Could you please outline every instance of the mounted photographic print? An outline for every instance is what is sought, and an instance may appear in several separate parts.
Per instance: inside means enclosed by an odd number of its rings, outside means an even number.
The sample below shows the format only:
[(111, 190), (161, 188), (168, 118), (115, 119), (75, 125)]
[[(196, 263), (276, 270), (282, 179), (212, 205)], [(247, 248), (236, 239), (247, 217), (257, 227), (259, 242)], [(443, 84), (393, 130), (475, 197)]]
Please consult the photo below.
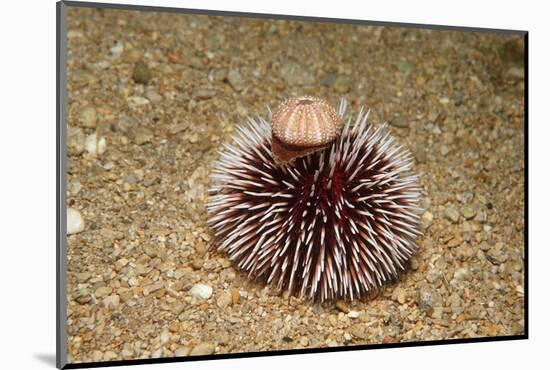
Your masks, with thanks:
[(58, 154), (58, 367), (80, 367), (285, 354), (527, 338), (526, 311), (526, 50), (527, 32), (221, 12), (64, 2), (58, 4)]

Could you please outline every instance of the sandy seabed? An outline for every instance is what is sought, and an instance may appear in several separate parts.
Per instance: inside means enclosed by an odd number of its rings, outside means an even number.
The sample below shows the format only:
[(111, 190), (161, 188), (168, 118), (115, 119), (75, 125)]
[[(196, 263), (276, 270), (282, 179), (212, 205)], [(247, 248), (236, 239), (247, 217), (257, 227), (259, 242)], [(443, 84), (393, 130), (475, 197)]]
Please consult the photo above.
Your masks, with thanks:
[[(522, 38), (508, 35), (205, 16), (71, 8), (68, 13), (68, 184), (68, 206), (77, 210), (85, 222), (83, 231), (68, 236), (68, 329), (68, 362), (81, 362), (369, 344), (524, 334), (524, 87)], [(206, 253), (214, 238), (206, 223), (207, 179), (219, 148), (248, 116), (263, 116), (286, 97), (298, 94), (320, 95), (336, 105), (344, 96), (355, 115), (363, 105), (371, 109), (370, 123), (389, 122), (392, 134), (414, 154), (423, 194), (423, 236), (418, 239), (419, 250), (400, 279), (372, 296), (350, 302), (314, 304), (262, 287), (235, 269), (225, 255)], [(209, 299), (195, 298), (189, 291), (197, 283), (213, 288)]]

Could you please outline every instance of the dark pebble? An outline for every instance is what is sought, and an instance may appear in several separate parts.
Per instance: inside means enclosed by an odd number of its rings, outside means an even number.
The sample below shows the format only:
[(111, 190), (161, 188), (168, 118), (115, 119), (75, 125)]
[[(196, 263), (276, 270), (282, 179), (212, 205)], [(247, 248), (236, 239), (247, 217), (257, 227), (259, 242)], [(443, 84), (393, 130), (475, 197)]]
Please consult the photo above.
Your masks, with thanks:
[(145, 84), (147, 84), (151, 78), (151, 74), (149, 69), (146, 63), (142, 61), (138, 61), (134, 66), (133, 74), (133, 78), (136, 83)]

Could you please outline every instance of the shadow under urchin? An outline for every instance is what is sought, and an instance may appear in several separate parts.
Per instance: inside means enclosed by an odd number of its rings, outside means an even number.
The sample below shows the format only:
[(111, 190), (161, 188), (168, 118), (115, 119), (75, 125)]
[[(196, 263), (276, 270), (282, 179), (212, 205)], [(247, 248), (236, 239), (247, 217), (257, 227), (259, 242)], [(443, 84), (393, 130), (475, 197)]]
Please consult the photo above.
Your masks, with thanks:
[[(340, 136), (325, 148), (284, 165), (277, 164), (271, 150), (272, 137), (270, 124), (263, 119), (249, 119), (247, 123), (239, 126), (231, 144), (224, 144), (219, 160), (214, 163), (211, 178), (213, 182), (208, 203), (209, 223), (215, 234), (213, 248), (228, 254), (230, 260), (251, 278), (260, 280), (292, 295), (322, 301), (342, 298), (351, 300), (363, 296), (397, 278), (417, 248), (415, 241), (419, 234), (419, 206), (420, 191), (417, 177), (412, 171), (412, 158), (410, 152), (395, 142), (385, 124), (377, 128), (367, 123), (368, 113), (361, 110), (355, 120), (348, 116)], [(343, 120), (346, 116), (346, 102), (342, 99), (338, 113)]]

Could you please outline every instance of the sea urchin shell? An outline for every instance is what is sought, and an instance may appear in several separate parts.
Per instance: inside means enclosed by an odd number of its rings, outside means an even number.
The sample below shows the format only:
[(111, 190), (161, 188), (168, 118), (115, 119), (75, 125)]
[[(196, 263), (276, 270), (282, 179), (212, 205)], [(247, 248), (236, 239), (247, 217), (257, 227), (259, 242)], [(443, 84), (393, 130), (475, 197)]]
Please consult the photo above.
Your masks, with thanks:
[[(209, 222), (215, 233), (215, 248), (228, 254), (230, 259), (252, 278), (256, 278), (294, 295), (320, 301), (339, 298), (355, 299), (397, 277), (417, 248), (415, 242), (419, 232), (418, 202), (420, 194), (416, 176), (411, 172), (412, 160), (410, 153), (394, 141), (385, 125), (378, 129), (367, 123), (368, 112), (361, 111), (354, 122), (349, 118), (340, 135), (325, 148), (284, 165), (276, 164), (272, 151), (271, 125), (263, 119), (252, 120), (238, 128), (233, 144), (225, 144), (219, 160), (214, 163), (208, 208), (210, 216)], [(346, 103), (342, 100), (338, 113), (341, 119), (345, 117)]]
[(342, 124), (342, 119), (328, 102), (323, 99), (308, 95), (286, 99), (273, 113), (271, 122), (272, 130), (272, 150), (277, 162), (283, 164), (292, 160), (322, 149), (339, 135)]

